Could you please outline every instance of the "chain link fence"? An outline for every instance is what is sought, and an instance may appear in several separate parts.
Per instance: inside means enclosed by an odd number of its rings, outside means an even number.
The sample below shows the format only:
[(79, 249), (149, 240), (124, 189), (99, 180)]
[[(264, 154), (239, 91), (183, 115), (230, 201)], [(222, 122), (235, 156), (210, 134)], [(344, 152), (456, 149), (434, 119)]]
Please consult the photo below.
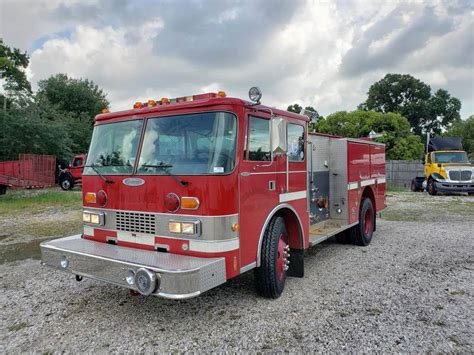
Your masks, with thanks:
[(412, 179), (417, 176), (424, 176), (424, 166), (421, 160), (386, 160), (386, 176), (387, 188), (392, 189), (404, 189), (409, 190)]

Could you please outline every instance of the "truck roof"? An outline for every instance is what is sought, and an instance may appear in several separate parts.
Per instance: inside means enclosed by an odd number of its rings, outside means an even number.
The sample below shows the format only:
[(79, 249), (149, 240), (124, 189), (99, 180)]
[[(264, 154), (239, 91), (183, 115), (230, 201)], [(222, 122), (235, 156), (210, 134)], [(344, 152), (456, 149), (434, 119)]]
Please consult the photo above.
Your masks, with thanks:
[(190, 98), (189, 96), (181, 98), (168, 100), (169, 99), (163, 99), (158, 102), (151, 100), (146, 103), (136, 102), (133, 109), (114, 112), (108, 112), (100, 114), (95, 117), (95, 122), (99, 122), (128, 117), (133, 118), (140, 118), (145, 115), (149, 116), (149, 114), (180, 110), (186, 110), (203, 107), (222, 105), (240, 105), (252, 108), (256, 111), (272, 111), (275, 115), (288, 117), (303, 121), (310, 121), (307, 116), (275, 108), (260, 104), (256, 104), (239, 98), (225, 97), (220, 96), (214, 93), (208, 93), (193, 96), (193, 99), (188, 101), (178, 101), (181, 99)]

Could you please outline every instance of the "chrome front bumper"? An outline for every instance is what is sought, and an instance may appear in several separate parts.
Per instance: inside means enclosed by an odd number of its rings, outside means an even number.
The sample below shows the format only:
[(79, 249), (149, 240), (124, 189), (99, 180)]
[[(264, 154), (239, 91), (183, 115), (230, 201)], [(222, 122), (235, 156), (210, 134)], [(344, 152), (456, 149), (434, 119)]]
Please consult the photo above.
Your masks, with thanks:
[(131, 270), (135, 272), (141, 268), (145, 268), (155, 273), (159, 281), (158, 286), (152, 295), (173, 299), (184, 299), (194, 297), (208, 290), (226, 282), (225, 258), (202, 258), (129, 248), (82, 239), (81, 235), (76, 235), (41, 243), (42, 264), (57, 269), (81, 276), (106, 282), (138, 291), (135, 285), (129, 285), (126, 280), (127, 273)]

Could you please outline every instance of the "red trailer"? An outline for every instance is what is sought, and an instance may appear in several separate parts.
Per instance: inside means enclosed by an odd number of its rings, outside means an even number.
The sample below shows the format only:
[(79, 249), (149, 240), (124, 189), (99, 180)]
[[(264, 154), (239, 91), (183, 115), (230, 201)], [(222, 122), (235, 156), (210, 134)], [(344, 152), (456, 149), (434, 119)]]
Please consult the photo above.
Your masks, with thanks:
[(305, 250), (333, 236), (339, 240), (365, 246), (371, 242), (376, 226), (376, 213), (385, 207), (385, 145), (361, 139), (351, 139), (308, 133), (309, 117), (260, 105), (259, 90), (253, 89), (250, 102), (235, 98), (229, 98), (222, 92), (136, 103), (132, 110), (98, 115), (83, 175), (83, 234), (41, 243), (43, 264), (76, 275), (77, 280), (87, 277), (129, 288), (142, 294), (174, 299), (193, 297), (253, 269), (257, 288), (262, 296), (274, 298), (281, 296), (287, 276), (303, 277)]
[(56, 157), (49, 155), (21, 154), (20, 153), (18, 161), (10, 161), (0, 162), (0, 194), (5, 194), (7, 187), (16, 188), (25, 188), (29, 189), (34, 188), (40, 188), (52, 186), (55, 184)]

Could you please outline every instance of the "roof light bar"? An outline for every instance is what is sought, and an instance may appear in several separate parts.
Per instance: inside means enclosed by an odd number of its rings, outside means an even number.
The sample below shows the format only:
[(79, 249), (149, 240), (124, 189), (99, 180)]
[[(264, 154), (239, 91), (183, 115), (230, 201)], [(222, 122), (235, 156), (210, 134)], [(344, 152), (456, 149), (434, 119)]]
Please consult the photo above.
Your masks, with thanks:
[(159, 105), (178, 103), (188, 102), (192, 102), (198, 100), (207, 100), (213, 98), (225, 98), (227, 94), (223, 91), (218, 91), (218, 93), (210, 93), (200, 94), (189, 96), (179, 97), (170, 99), (165, 97), (160, 100), (161, 101), (156, 101), (151, 99), (144, 103), (137, 101), (133, 106), (134, 109), (137, 109), (145, 107), (151, 107)]

